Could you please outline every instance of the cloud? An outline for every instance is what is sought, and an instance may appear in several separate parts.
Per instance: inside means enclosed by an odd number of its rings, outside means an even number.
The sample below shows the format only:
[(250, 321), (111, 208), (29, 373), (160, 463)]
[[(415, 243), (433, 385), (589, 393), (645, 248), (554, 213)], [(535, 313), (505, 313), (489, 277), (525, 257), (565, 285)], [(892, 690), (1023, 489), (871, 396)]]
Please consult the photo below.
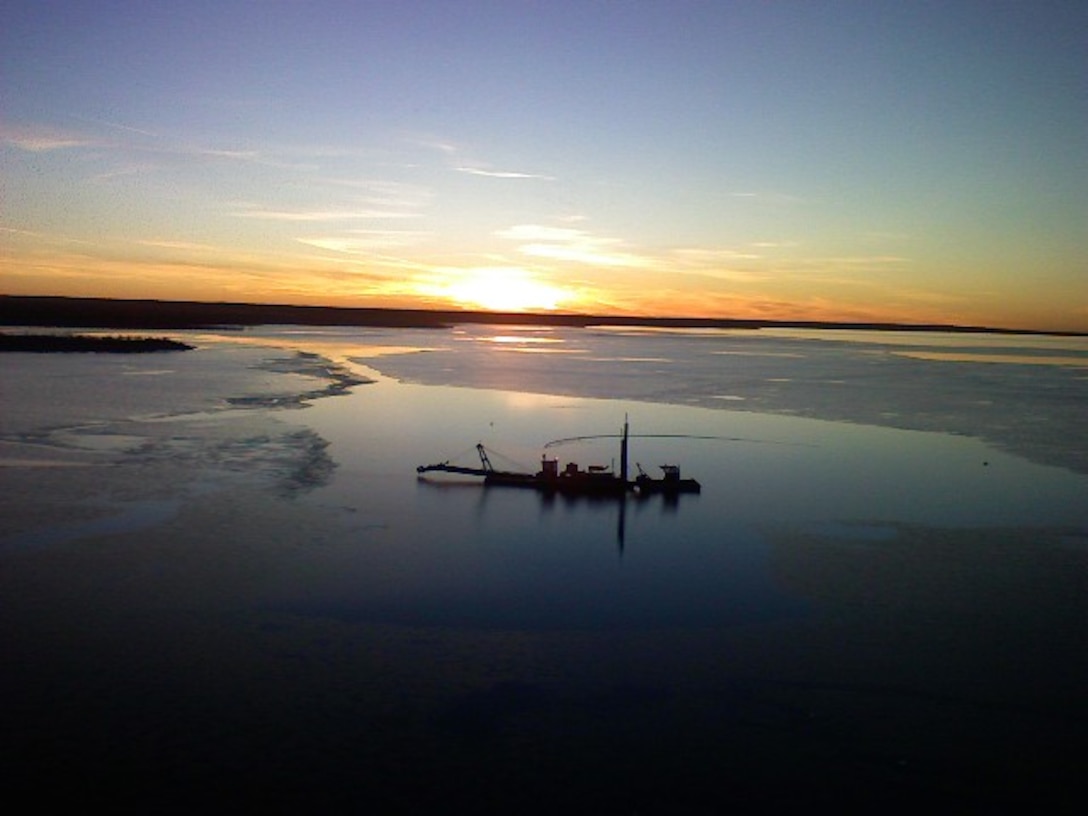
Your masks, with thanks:
[(621, 239), (595, 236), (583, 230), (534, 224), (521, 224), (495, 233), (498, 237), (521, 243), (517, 251), (529, 256), (596, 266), (642, 268), (652, 266), (652, 259), (624, 250)]
[(14, 126), (0, 126), (0, 141), (27, 152), (43, 152), (84, 147), (100, 146), (105, 143), (85, 135), (69, 131), (65, 131), (46, 126), (34, 125), (16, 125)]
[(355, 203), (363, 205), (367, 208), (401, 212), (419, 210), (429, 205), (434, 195), (430, 189), (421, 186), (392, 181), (368, 179), (320, 177), (314, 180), (316, 184), (320, 184), (360, 191), (361, 195), (347, 197)]
[(388, 210), (372, 209), (350, 210), (283, 210), (250, 209), (231, 212), (236, 217), (289, 222), (328, 222), (375, 219), (401, 219), (417, 217), (416, 213)]
[(346, 229), (360, 222), (399, 222), (423, 217), (433, 195), (428, 188), (400, 182), (365, 178), (325, 177), (319, 176), (306, 185), (286, 188), (285, 194), (297, 189), (306, 196), (306, 201), (286, 199), (274, 202), (247, 200), (226, 202), (224, 207), (233, 217), (289, 224), (329, 224), (320, 234), (295, 234), (295, 239), (323, 249), (357, 253), (379, 246), (401, 246), (415, 242), (421, 233), (386, 229), (379, 225), (371, 230)]
[(907, 301), (935, 305), (956, 305), (970, 302), (973, 298), (963, 294), (942, 291), (913, 289), (897, 289), (894, 294), (899, 298)]
[(482, 177), (506, 179), (531, 179), (553, 181), (554, 177), (546, 175), (511, 171), (492, 171), (476, 167), (460, 166), (454, 169), (459, 172)]
[(594, 266), (627, 267), (638, 268), (650, 265), (650, 260), (630, 253), (604, 251), (603, 248), (588, 244), (578, 245), (569, 245), (549, 243), (525, 244), (518, 250), (528, 256), (571, 262)]
[(72, 114), (70, 118), (96, 126), (101, 126), (116, 130), (157, 138), (158, 134), (147, 130), (124, 124), (105, 120)]
[(416, 243), (429, 233), (418, 231), (351, 230), (348, 235), (305, 237), (297, 238), (299, 242), (322, 249), (348, 254), (369, 254), (376, 250), (388, 249), (408, 246)]
[(109, 121), (73, 116), (84, 125), (78, 129), (64, 129), (38, 124), (0, 125), (0, 143), (28, 152), (41, 153), (84, 148), (95, 150), (95, 166), (108, 162), (119, 166), (90, 175), (90, 180), (100, 182), (141, 172), (149, 172), (179, 164), (206, 163), (220, 164), (224, 162), (268, 167), (294, 171), (313, 171), (316, 165), (285, 162), (272, 152), (248, 148), (216, 147), (178, 141), (147, 130)]
[(16, 228), (0, 226), (0, 232), (9, 234), (9, 235), (34, 239), (50, 237), (48, 233), (38, 231)]
[(147, 239), (149, 240), (139, 240), (135, 242), (139, 245), (153, 248), (205, 252), (219, 252), (220, 248), (207, 244), (183, 241), (161, 240)]
[(93, 247), (100, 245), (100, 240), (94, 240), (82, 239), (59, 233), (4, 227), (0, 227), (0, 231), (12, 236), (12, 240), (27, 240), (40, 247), (50, 246), (81, 245)]
[(495, 233), (497, 237), (515, 241), (540, 241), (573, 242), (586, 239), (587, 235), (584, 231), (570, 228), (553, 227), (544, 225), (527, 224), (513, 226)]
[(448, 156), (456, 155), (459, 151), (459, 147), (451, 142), (437, 137), (424, 135), (407, 135), (404, 140), (409, 144), (429, 150), (438, 152)]
[(744, 252), (732, 249), (714, 248), (681, 248), (673, 251), (675, 258), (682, 263), (692, 265), (703, 266), (740, 261), (748, 261), (762, 259), (762, 255), (754, 253)]
[(416, 146), (441, 153), (445, 158), (446, 164), (456, 172), (487, 178), (554, 181), (554, 176), (543, 174), (509, 170), (492, 170), (488, 163), (475, 160), (465, 155), (468, 151), (449, 141), (433, 137), (411, 137), (407, 140)]
[(191, 150), (192, 154), (205, 156), (213, 158), (224, 158), (249, 162), (257, 162), (266, 161), (258, 151), (252, 150), (240, 150), (210, 149), (205, 148)]

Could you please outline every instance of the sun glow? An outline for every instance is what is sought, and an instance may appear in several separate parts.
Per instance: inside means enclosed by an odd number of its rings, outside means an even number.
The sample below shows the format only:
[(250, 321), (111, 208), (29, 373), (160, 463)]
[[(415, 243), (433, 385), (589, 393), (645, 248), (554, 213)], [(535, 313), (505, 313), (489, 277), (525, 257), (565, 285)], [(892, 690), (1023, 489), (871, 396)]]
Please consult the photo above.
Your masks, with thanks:
[(531, 273), (518, 267), (490, 267), (450, 271), (455, 278), (452, 282), (430, 287), (428, 294), (441, 296), (465, 306), (496, 311), (554, 310), (561, 304), (575, 299), (570, 291), (540, 281)]

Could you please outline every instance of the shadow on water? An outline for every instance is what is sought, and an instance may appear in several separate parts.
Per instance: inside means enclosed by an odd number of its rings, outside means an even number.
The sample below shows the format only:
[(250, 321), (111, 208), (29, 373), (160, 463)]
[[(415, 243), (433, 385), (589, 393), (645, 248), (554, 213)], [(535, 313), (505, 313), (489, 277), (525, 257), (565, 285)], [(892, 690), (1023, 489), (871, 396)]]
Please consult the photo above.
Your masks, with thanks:
[[(640, 512), (651, 506), (658, 505), (662, 514), (676, 514), (682, 503), (692, 503), (698, 500), (698, 494), (684, 494), (669, 492), (649, 494), (639, 493), (614, 495), (570, 494), (556, 492), (534, 491), (538, 497), (540, 510), (545, 513), (553, 513), (559, 508), (570, 511), (584, 506), (599, 511), (616, 506), (616, 534), (615, 539), (619, 556), (623, 556), (626, 544), (628, 507), (634, 504)], [(416, 481), (426, 489), (446, 491), (474, 490), (479, 491), (479, 498), (476, 504), (478, 514), (482, 514), (490, 500), (490, 494), (494, 492), (505, 493), (517, 488), (484, 486), (478, 481), (462, 479), (439, 479), (420, 476)]]

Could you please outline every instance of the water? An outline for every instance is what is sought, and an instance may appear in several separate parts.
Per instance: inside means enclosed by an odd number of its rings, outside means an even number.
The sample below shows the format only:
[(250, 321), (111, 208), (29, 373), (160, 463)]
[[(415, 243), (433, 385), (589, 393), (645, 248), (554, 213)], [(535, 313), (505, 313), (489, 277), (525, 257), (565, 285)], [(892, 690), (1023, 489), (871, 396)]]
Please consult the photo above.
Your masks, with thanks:
[[(531, 397), (516, 393), (379, 383), (313, 406), (306, 419), (318, 427), (340, 465), (335, 481), (310, 495), (308, 501), (352, 509), (377, 527), (358, 539), (363, 550), (350, 570), (339, 570), (331, 580), (351, 587), (319, 593), (315, 613), (436, 625), (549, 628), (719, 624), (799, 612), (800, 606), (776, 590), (767, 569), (767, 531), (915, 525), (943, 528), (1086, 524), (1085, 479), (1058, 468), (1031, 464), (967, 438), (786, 417), (619, 401)], [(547, 441), (588, 431), (616, 435), (626, 412), (634, 421), (631, 461), (683, 462), (684, 472), (701, 480), (703, 492), (668, 502), (661, 497), (625, 501), (550, 498), (517, 489), (482, 489), (468, 477), (433, 477), (410, 483), (414, 465), (443, 460), (478, 441), (531, 471)], [(547, 449), (562, 460), (619, 465), (618, 441), (613, 438)], [(375, 545), (409, 541), (417, 558), (435, 569), (422, 584), (401, 573), (399, 551)], [(640, 438), (643, 429), (650, 433), (686, 433), (696, 438)], [(398, 572), (392, 590), (367, 578)], [(458, 460), (473, 466), (476, 451), (468, 450)], [(396, 605), (386, 600), (388, 590), (396, 593)]]
[[(84, 799), (193, 808), (211, 801), (379, 810), (576, 808), (602, 812), (773, 811), (816, 803), (977, 807), (1070, 787), (1083, 748), (1088, 515), (1084, 411), (1088, 351), (1081, 340), (799, 333), (684, 333), (468, 329), (402, 332), (290, 328), (199, 339), (200, 352), (144, 358), (7, 357), (1, 431), (4, 691), (15, 712), (3, 759), (24, 776), (70, 767)], [(671, 462), (702, 482), (702, 494), (640, 500), (549, 499), (530, 490), (484, 489), (467, 478), (416, 478), (415, 466), (449, 458), (472, 465), (478, 441), (501, 463), (534, 471), (548, 441), (618, 433), (626, 415), (632, 423), (631, 458), (649, 470)], [(563, 462), (618, 464), (618, 439), (596, 437), (546, 448)], [(374, 381), (328, 397), (326, 367), (293, 353), (302, 346)]]

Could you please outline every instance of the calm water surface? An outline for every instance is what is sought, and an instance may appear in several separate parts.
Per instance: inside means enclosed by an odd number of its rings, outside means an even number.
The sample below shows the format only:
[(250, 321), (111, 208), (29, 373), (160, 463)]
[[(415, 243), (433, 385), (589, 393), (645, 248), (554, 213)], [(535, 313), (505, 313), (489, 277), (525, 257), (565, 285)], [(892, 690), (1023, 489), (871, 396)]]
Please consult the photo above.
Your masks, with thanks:
[[(306, 418), (326, 438), (339, 465), (333, 483), (314, 492), (307, 501), (353, 510), (366, 520), (352, 564), (339, 566), (311, 608), (321, 614), (437, 625), (568, 629), (666, 625), (699, 626), (804, 614), (806, 604), (779, 589), (768, 570), (768, 535), (791, 530), (873, 537), (873, 547), (903, 524), (941, 528), (1087, 524), (1088, 479), (1058, 468), (1032, 464), (967, 438), (785, 417), (653, 404), (380, 382), (310, 408)], [(566, 461), (619, 465), (618, 439), (588, 440), (544, 448), (551, 440), (595, 434), (617, 436), (626, 413), (632, 420), (631, 460), (653, 471), (659, 463), (677, 463), (704, 485), (702, 493), (667, 502), (660, 497), (624, 501), (548, 498), (533, 491), (482, 487), (470, 477), (414, 477), (415, 465), (447, 460), (478, 466), (474, 444), (481, 440), (500, 465), (535, 472), (542, 451)]]
[[(871, 811), (897, 806), (970, 812), (1046, 795), (1076, 802), (1088, 739), (1085, 577), (1088, 572), (1083, 343), (929, 337), (465, 329), (437, 332), (284, 329), (200, 338), (201, 352), (152, 360), (55, 360), (5, 371), (4, 463), (6, 525), (18, 534), (3, 541), (3, 691), (11, 706), (2, 759), (14, 778), (50, 799), (38, 779), (62, 773), (84, 803), (188, 812), (219, 805), (341, 812), (789, 812), (820, 805)], [(631, 419), (631, 459), (650, 471), (671, 462), (704, 485), (701, 495), (600, 501), (555, 499), (452, 477), (417, 478), (415, 466), (446, 460), (472, 465), (481, 441), (497, 466), (535, 471), (543, 451), (564, 461), (618, 466), (618, 431)], [(350, 363), (377, 381), (292, 411), (268, 408), (323, 386), (312, 358), (295, 358), (298, 347)]]

